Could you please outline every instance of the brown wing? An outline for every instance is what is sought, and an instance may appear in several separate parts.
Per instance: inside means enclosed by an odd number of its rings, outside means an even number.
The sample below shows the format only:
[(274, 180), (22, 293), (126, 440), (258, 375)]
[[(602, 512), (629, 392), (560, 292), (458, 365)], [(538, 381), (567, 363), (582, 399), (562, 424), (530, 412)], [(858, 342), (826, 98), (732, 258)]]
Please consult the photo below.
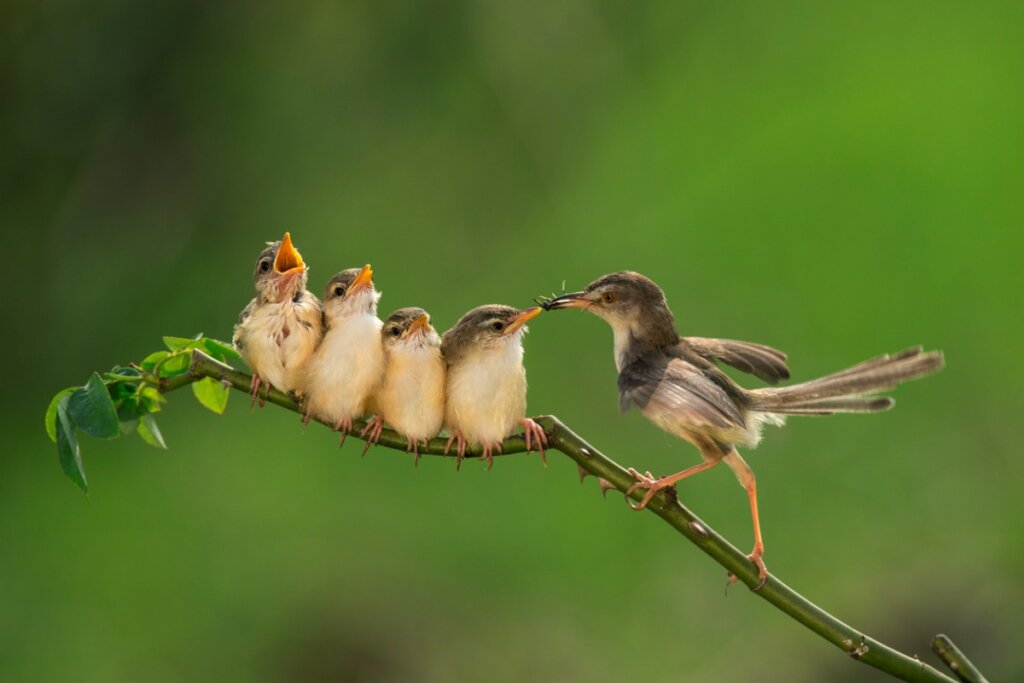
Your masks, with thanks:
[(780, 380), (790, 378), (790, 373), (786, 363), (786, 354), (774, 348), (756, 343), (725, 339), (690, 337), (684, 337), (683, 341), (701, 356), (709, 360), (725, 363), (737, 369), (755, 376), (771, 384), (776, 384)]
[(721, 385), (709, 379), (705, 372), (686, 360), (663, 353), (641, 357), (622, 370), (619, 376), (620, 406), (624, 411), (632, 405), (638, 405), (651, 420), (663, 417), (677, 423), (693, 427), (712, 427), (724, 429), (745, 425), (743, 415), (734, 401)]

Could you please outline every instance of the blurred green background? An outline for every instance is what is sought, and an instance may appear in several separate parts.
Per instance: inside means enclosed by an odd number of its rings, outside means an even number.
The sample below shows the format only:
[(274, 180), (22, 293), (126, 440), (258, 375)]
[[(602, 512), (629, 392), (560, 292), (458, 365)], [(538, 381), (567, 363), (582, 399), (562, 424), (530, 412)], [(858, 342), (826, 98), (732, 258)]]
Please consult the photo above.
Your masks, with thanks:
[[(309, 264), (315, 292), (338, 269), (373, 262), (385, 314), (402, 305), (424, 305), (442, 330), (472, 305), (516, 303), (623, 268), (641, 270), (663, 285), (684, 333), (755, 340), (787, 350), (797, 380), (917, 343), (946, 351), (946, 372), (899, 389), (897, 410), (881, 415), (792, 420), (748, 457), (759, 477), (768, 566), (779, 577), (863, 631), (932, 662), (928, 639), (948, 632), (995, 681), (1024, 678), (1024, 651), (1016, 645), (1024, 609), (1021, 388), (1024, 102), (1020, 3), (510, 3), (10, 2), (0, 8), (0, 206), (5, 252), (3, 450), (0, 468), (0, 681), (554, 680), (883, 681), (739, 587), (723, 598), (724, 571), (651, 515), (633, 513), (556, 453), (546, 470), (535, 456), (500, 459), (493, 470), (427, 457), (415, 471), (406, 455), (380, 448), (360, 459), (359, 448), (274, 407), (252, 412), (237, 393), (220, 419), (177, 392), (160, 420), (171, 450), (152, 450), (136, 438), (82, 443), (92, 490), (88, 502), (63, 475), (41, 422), (54, 391), (159, 348), (162, 334), (229, 336), (237, 313), (251, 297), (251, 267), (263, 243), (290, 230)], [(598, 319), (569, 312), (541, 316), (526, 341), (531, 413), (555, 413), (621, 463), (665, 474), (697, 462), (697, 451), (617, 408), (610, 332)], [(745, 551), (752, 544), (746, 498), (727, 469), (686, 481), (679, 497)]]

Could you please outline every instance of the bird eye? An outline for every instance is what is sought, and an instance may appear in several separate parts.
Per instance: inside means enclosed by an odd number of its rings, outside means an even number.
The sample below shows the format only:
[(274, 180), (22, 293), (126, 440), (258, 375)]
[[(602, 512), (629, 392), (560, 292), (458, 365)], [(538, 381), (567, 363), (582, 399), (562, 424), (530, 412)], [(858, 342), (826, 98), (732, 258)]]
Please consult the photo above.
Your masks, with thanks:
[(602, 301), (606, 304), (614, 303), (615, 297), (613, 294), (609, 292), (605, 292), (602, 296)]
[(491, 324), (491, 328), (496, 331), (500, 331), (504, 329), (505, 325), (506, 324), (500, 321), (497, 321)]
[(337, 285), (334, 289), (334, 296), (339, 297), (344, 296), (347, 288), (343, 285)]
[(391, 335), (396, 337), (400, 335), (401, 333), (400, 329), (397, 327), (392, 327), (390, 333)]
[(264, 259), (260, 261), (259, 268), (260, 272), (264, 272), (264, 273), (269, 271), (271, 267), (271, 263), (269, 259)]

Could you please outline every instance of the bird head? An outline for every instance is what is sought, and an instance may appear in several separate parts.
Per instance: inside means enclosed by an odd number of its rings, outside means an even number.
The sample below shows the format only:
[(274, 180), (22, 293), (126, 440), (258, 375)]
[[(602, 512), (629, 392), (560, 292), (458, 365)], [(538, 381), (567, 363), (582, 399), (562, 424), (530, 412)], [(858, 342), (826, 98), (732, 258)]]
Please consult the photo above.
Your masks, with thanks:
[(305, 290), (308, 274), (308, 270), (300, 254), (291, 241), (290, 233), (286, 232), (282, 240), (270, 243), (261, 253), (254, 268), (254, 281), (258, 296), (261, 301), (279, 303), (291, 299)]
[(543, 307), (548, 310), (575, 308), (586, 310), (606, 320), (618, 336), (627, 334), (635, 338), (655, 344), (671, 344), (677, 342), (679, 337), (674, 320), (663, 292), (659, 286), (644, 275), (630, 271), (621, 271), (603, 276), (593, 281), (582, 291), (561, 295), (543, 303)]
[(534, 307), (522, 310), (502, 305), (486, 305), (475, 308), (463, 315), (455, 325), (444, 334), (442, 345), (442, 351), (449, 364), (468, 353), (522, 348), (522, 338), (527, 330), (525, 323), (543, 311), (542, 307)]
[(399, 308), (391, 314), (384, 323), (382, 330), (382, 337), (385, 348), (390, 350), (402, 348), (407, 349), (416, 349), (426, 347), (439, 347), (441, 342), (440, 337), (430, 322), (430, 316), (424, 309), (416, 307)]
[(323, 299), (324, 309), (328, 318), (337, 318), (355, 314), (366, 313), (374, 314), (381, 294), (375, 289), (372, 278), (373, 272), (370, 263), (361, 268), (352, 268), (341, 271), (332, 277), (326, 286)]

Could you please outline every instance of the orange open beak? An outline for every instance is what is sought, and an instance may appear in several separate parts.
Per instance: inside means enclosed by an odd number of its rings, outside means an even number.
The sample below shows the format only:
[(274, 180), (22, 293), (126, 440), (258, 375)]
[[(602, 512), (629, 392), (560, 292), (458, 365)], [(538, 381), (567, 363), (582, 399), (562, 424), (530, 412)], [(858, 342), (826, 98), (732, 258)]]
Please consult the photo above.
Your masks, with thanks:
[(403, 339), (417, 333), (421, 333), (426, 334), (431, 329), (430, 318), (429, 314), (423, 314), (411, 323), (402, 336)]
[(357, 275), (348, 289), (348, 295), (352, 295), (364, 289), (371, 288), (373, 285), (372, 279), (373, 275), (373, 271), (370, 264), (366, 264)]
[(509, 335), (522, 327), (526, 322), (540, 314), (544, 310), (540, 307), (532, 307), (522, 311), (513, 318), (508, 324), (503, 333), (505, 335)]
[(279, 274), (297, 274), (305, 269), (305, 264), (300, 254), (293, 245), (290, 235), (290, 233), (286, 232), (275, 256), (274, 267), (275, 272)]

